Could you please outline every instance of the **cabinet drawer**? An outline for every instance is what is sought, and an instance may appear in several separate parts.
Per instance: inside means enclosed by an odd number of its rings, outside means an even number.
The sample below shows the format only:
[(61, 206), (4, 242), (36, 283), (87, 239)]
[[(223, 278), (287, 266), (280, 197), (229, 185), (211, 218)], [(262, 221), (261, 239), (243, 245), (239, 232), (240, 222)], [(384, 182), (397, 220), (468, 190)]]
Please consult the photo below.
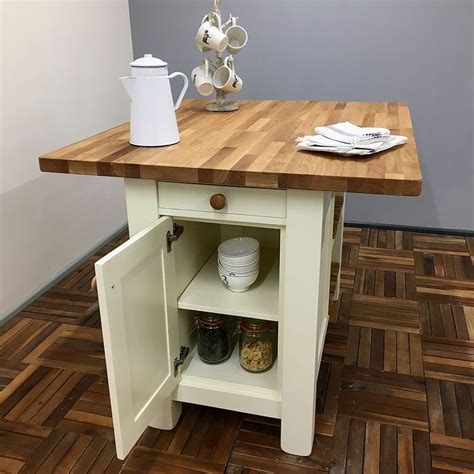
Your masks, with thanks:
[[(224, 186), (202, 185), (160, 182), (158, 186), (159, 194), (159, 204), (160, 210), (174, 210), (202, 212), (211, 215), (221, 216), (227, 214), (236, 216), (241, 215), (285, 219), (286, 215), (286, 191), (251, 188), (243, 188)], [(214, 209), (210, 203), (211, 197), (219, 193), (225, 197), (225, 206), (219, 210)], [(224, 202), (221, 197), (220, 204)]]

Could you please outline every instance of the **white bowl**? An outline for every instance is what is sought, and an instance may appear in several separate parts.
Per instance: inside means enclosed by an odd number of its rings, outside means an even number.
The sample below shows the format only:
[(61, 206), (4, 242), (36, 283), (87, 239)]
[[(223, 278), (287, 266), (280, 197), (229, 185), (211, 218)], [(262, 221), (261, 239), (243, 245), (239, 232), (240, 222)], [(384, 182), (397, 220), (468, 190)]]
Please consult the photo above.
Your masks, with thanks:
[(237, 272), (219, 267), (218, 268), (218, 272), (220, 275), (223, 274), (233, 276), (245, 276), (252, 275), (259, 272), (259, 267), (256, 268), (245, 272)]
[(222, 267), (218, 267), (218, 272), (220, 273), (237, 276), (244, 276), (255, 273), (255, 272), (259, 272), (260, 268), (260, 267), (257, 266), (252, 268), (245, 271), (236, 271), (231, 269), (227, 269)]
[(255, 272), (254, 274), (247, 276), (229, 276), (231, 275), (220, 274), (220, 278), (227, 287), (230, 290), (238, 293), (247, 291), (253, 283), (257, 280), (258, 272)]
[(259, 242), (255, 239), (248, 237), (239, 237), (227, 240), (221, 243), (218, 248), (218, 252), (220, 256), (229, 257), (231, 258), (248, 256), (259, 250), (260, 246)]
[(241, 271), (234, 270), (230, 269), (232, 268), (217, 267), (218, 271), (221, 273), (225, 273), (229, 275), (248, 275), (259, 271), (261, 267), (254, 267), (250, 268), (247, 270), (239, 270)]
[(226, 263), (234, 266), (247, 265), (256, 261), (260, 260), (260, 251), (258, 250), (251, 254), (235, 257), (230, 257), (223, 255), (219, 253), (218, 256), (219, 260), (223, 263)]
[(237, 273), (246, 273), (260, 267), (260, 262), (257, 260), (256, 262), (248, 264), (249, 265), (242, 265), (236, 266), (227, 264), (219, 261), (218, 264), (218, 268), (222, 268), (224, 270), (228, 270)]
[(260, 271), (260, 267), (256, 267), (244, 272), (239, 272), (232, 270), (230, 270), (226, 268), (218, 267), (219, 276), (220, 275), (241, 276), (247, 276), (255, 274), (253, 273), (257, 273)]
[(236, 260), (241, 258), (245, 258), (245, 257), (258, 255), (260, 252), (260, 248), (257, 248), (257, 249), (249, 253), (244, 253), (232, 255), (229, 255), (225, 253), (218, 251), (218, 254), (223, 258), (225, 258), (231, 260)]
[(219, 262), (233, 266), (245, 266), (254, 263), (258, 262), (260, 259), (260, 252), (256, 252), (248, 256), (235, 258), (227, 258), (223, 256), (218, 255), (218, 258)]

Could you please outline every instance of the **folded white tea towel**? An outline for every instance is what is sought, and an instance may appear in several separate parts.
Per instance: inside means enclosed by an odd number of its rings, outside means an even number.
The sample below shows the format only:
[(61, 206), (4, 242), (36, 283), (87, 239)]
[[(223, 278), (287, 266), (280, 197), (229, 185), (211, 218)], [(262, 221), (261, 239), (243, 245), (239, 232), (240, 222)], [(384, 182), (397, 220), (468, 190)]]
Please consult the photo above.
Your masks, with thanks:
[(345, 122), (327, 126), (316, 127), (315, 131), (319, 135), (301, 137), (297, 138), (297, 150), (321, 151), (347, 155), (369, 155), (380, 152), (401, 144), (406, 143), (407, 138), (403, 136), (391, 135), (391, 131), (385, 128), (359, 127), (349, 122)]

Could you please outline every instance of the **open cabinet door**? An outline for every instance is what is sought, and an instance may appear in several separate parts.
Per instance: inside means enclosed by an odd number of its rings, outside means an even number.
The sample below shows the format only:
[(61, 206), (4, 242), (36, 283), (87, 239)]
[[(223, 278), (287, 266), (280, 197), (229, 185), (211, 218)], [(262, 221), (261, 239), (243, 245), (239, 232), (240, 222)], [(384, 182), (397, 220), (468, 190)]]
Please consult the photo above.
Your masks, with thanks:
[(166, 235), (168, 231), (172, 232), (172, 219), (164, 216), (154, 224), (143, 230), (95, 264), (103, 335), (117, 455), (121, 460), (125, 457), (158, 412), (160, 404), (170, 395), (179, 382), (180, 375), (175, 377), (173, 360), (179, 356), (179, 341), (174, 261), (173, 254), (168, 252)]

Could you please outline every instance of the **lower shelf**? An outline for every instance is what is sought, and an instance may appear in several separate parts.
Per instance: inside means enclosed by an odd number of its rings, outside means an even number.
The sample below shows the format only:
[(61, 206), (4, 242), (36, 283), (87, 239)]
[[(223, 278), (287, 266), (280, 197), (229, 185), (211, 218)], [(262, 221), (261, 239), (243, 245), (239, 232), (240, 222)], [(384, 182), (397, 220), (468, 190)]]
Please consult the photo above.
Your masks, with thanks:
[(278, 359), (270, 370), (260, 374), (247, 372), (240, 367), (238, 347), (235, 347), (230, 359), (223, 363), (214, 365), (206, 364), (199, 359), (196, 349), (191, 353), (182, 373), (182, 378), (174, 394), (174, 400), (204, 405), (231, 410), (277, 418), (281, 418), (281, 397), (278, 387)]
[(206, 380), (231, 383), (246, 387), (266, 389), (277, 389), (277, 360), (270, 370), (260, 373), (251, 373), (246, 371), (241, 367), (239, 359), (239, 349), (236, 343), (230, 358), (225, 362), (218, 364), (205, 364), (199, 357), (196, 349), (192, 352), (190, 361), (183, 372), (183, 376), (188, 376), (199, 377)]

